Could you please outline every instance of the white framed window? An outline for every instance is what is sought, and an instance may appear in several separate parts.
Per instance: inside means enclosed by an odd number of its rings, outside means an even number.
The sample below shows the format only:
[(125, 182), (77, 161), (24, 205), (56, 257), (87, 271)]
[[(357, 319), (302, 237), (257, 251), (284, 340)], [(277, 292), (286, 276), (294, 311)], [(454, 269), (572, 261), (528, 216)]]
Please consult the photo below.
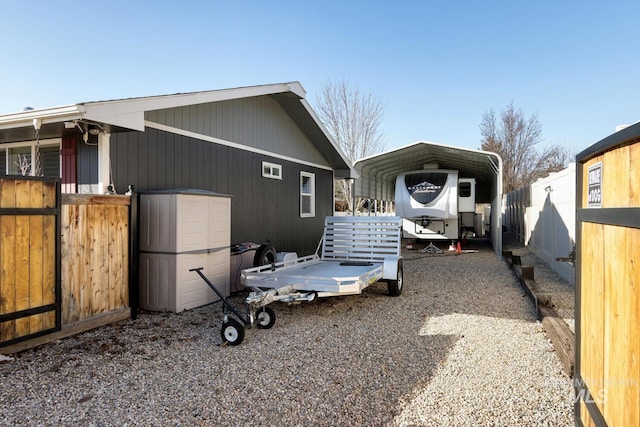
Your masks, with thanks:
[[(0, 145), (0, 172), (9, 175), (34, 176), (34, 171), (32, 165), (36, 155), (36, 141), (29, 141), (27, 142), (13, 143)], [(60, 148), (61, 140), (57, 137), (56, 139), (42, 140), (39, 142), (40, 146), (40, 158), (41, 174), (48, 177), (54, 177), (59, 178), (61, 173), (60, 159)]]
[(300, 172), (300, 217), (315, 217), (315, 174), (306, 172)]
[(471, 196), (471, 183), (469, 182), (460, 182), (458, 191), (459, 193), (459, 197), (464, 198), (472, 197)]
[(282, 180), (282, 166), (278, 164), (262, 161), (262, 176), (266, 178), (277, 179)]

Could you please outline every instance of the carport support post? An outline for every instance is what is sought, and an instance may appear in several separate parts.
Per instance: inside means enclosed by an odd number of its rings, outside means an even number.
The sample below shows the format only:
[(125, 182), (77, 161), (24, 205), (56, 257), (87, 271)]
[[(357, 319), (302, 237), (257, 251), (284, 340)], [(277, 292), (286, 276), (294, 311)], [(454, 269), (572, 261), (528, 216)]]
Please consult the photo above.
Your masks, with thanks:
[(355, 180), (350, 178), (349, 182), (351, 191), (352, 199), (352, 216), (355, 216), (357, 207), (356, 203), (355, 186)]
[(353, 204), (350, 206), (354, 207), (351, 210), (351, 214), (352, 216), (356, 216), (356, 212), (358, 209), (358, 202), (357, 204), (358, 199), (356, 196), (356, 181), (357, 180), (354, 179), (350, 180), (351, 188), (351, 195), (353, 199)]

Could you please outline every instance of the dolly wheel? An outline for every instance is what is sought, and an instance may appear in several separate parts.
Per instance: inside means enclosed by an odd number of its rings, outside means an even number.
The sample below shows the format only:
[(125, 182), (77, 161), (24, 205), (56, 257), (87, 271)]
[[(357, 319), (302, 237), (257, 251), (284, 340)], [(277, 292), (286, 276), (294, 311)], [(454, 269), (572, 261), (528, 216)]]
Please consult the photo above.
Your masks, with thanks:
[(271, 308), (264, 306), (256, 311), (256, 317), (257, 327), (260, 329), (267, 329), (271, 328), (274, 324), (276, 319), (275, 312)]
[(388, 280), (387, 284), (388, 288), (388, 294), (392, 296), (398, 296), (401, 294), (403, 286), (403, 263), (402, 259), (398, 259), (397, 276), (397, 280)]
[(244, 329), (243, 325), (233, 318), (229, 317), (222, 325), (221, 334), (223, 340), (234, 346), (239, 344), (243, 341), (244, 337)]

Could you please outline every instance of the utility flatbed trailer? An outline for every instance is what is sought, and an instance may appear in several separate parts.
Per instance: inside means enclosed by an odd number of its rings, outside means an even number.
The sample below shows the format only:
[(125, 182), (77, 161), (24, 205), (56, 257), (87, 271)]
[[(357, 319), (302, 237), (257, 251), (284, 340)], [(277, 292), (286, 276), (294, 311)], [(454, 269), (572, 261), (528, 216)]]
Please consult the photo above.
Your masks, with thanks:
[[(375, 217), (332, 216), (325, 219), (321, 256), (313, 255), (243, 270), (241, 274), (241, 281), (243, 285), (252, 289), (245, 301), (248, 306), (246, 319), (241, 319), (245, 326), (252, 327), (255, 323), (260, 328), (270, 328), (275, 321), (275, 313), (267, 305), (275, 301), (292, 303), (304, 301), (311, 301), (318, 297), (324, 297), (359, 294), (368, 286), (378, 281), (386, 281), (389, 295), (396, 296), (401, 294), (403, 286), (403, 265), (401, 253), (402, 221), (400, 217), (383, 216)], [(244, 328), (241, 323), (225, 315), (222, 330), (222, 338), (231, 345), (238, 345), (244, 337)], [(238, 316), (238, 312), (233, 310), (234, 315)]]
[(242, 270), (241, 281), (246, 287), (254, 288), (258, 295), (267, 288), (288, 292), (290, 297), (302, 296), (311, 292), (317, 297), (357, 294), (376, 281), (385, 280), (389, 283), (388, 290), (391, 295), (400, 295), (402, 283), (401, 234), (402, 219), (398, 217), (349, 217), (327, 217), (325, 221), (321, 256), (315, 255), (299, 258), (294, 261), (284, 262)]

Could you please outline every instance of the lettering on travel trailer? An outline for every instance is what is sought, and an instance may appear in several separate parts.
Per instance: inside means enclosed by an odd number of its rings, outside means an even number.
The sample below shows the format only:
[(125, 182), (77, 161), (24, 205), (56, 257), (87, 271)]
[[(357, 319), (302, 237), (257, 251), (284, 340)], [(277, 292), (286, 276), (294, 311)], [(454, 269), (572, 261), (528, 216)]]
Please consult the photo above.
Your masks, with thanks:
[(459, 178), (457, 170), (431, 169), (425, 169), (403, 173), (397, 176), (395, 192), (396, 215), (403, 218), (403, 237), (429, 240), (438, 239), (458, 239), (466, 232), (473, 233), (475, 229), (474, 224), (476, 214), (475, 197), (475, 188), (476, 180), (472, 178)]

